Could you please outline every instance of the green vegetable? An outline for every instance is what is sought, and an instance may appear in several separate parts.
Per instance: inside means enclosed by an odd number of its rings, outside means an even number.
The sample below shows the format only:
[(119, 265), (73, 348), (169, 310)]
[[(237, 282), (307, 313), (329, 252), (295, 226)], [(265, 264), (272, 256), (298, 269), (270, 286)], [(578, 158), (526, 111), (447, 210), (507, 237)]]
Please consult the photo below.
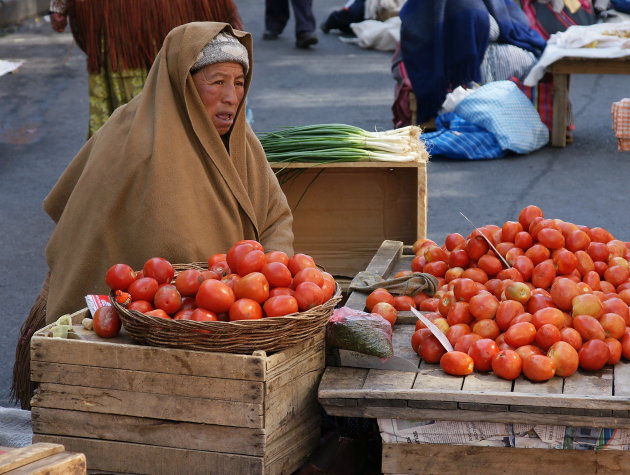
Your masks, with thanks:
[(393, 162), (426, 161), (428, 156), (423, 143), (419, 139), (421, 128), (412, 126), (381, 132), (370, 132), (354, 126), (342, 124), (321, 124), (306, 126), (292, 127), (259, 136), (269, 162), (321, 162), (368, 161), (389, 161)]

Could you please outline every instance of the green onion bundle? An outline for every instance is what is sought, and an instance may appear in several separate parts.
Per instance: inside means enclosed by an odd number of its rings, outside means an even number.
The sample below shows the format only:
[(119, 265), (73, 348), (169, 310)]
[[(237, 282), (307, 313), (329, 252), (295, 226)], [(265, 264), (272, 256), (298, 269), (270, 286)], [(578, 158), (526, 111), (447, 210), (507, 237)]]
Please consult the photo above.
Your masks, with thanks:
[(344, 124), (320, 124), (315, 125), (291, 127), (259, 136), (269, 162), (313, 162), (380, 161), (401, 162), (416, 161), (425, 162), (428, 157), (424, 144), (419, 138), (421, 130), (417, 125), (381, 132), (369, 132), (358, 127)]

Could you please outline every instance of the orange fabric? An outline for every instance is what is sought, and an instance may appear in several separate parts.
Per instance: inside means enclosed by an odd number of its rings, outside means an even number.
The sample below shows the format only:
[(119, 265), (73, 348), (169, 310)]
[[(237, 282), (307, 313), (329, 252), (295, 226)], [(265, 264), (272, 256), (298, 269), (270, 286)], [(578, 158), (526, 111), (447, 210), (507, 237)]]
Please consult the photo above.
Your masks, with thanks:
[(630, 151), (630, 98), (626, 98), (612, 104), (612, 110), (613, 126), (618, 142), (618, 150), (625, 151)]
[[(47, 310), (47, 322), (54, 321), (61, 315), (84, 307), (84, 295), (105, 292), (104, 275), (109, 266), (124, 262), (139, 270), (148, 258), (157, 256), (181, 263), (205, 260), (213, 254), (226, 251), (230, 245), (241, 239), (256, 239), (261, 241), (267, 250), (281, 250), (292, 254), (292, 216), (285, 197), (266, 159), (262, 146), (245, 120), (245, 100), (240, 106), (229, 138), (229, 153), (206, 113), (189, 72), (202, 48), (221, 31), (232, 27), (224, 23), (194, 22), (174, 29), (167, 37), (150, 71), (142, 93), (116, 111), (106, 123), (85, 145), (69, 165), (44, 202), (44, 209), (57, 224), (46, 249), (46, 255), (51, 274)], [(233, 31), (247, 48), (252, 66), (252, 38), (247, 32)], [(245, 93), (249, 89), (252, 71), (251, 66), (245, 82)]]

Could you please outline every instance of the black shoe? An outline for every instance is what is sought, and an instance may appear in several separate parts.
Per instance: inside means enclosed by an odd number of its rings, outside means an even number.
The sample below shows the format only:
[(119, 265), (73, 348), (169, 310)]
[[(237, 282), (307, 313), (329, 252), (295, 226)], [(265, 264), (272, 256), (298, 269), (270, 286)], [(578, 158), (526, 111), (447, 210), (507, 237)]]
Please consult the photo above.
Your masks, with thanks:
[(296, 47), (303, 49), (308, 49), (309, 47), (318, 43), (318, 39), (314, 32), (305, 31), (303, 32), (297, 33), (296, 38)]
[(323, 33), (328, 34), (331, 28), (328, 27), (328, 21), (321, 23), (320, 28)]
[(269, 30), (265, 30), (262, 37), (264, 41), (265, 40), (274, 40), (278, 39), (279, 35), (279, 33), (275, 33)]

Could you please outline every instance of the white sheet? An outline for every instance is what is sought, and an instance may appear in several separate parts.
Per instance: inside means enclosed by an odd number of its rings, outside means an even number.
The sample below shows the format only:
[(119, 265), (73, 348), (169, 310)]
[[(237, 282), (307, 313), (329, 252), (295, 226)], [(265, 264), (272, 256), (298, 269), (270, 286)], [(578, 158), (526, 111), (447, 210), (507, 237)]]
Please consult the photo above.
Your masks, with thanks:
[(551, 36), (541, 57), (528, 74), (524, 80), (525, 86), (535, 86), (543, 76), (548, 66), (561, 59), (569, 57), (584, 58), (611, 58), (630, 57), (630, 22), (620, 22), (618, 23), (608, 23), (585, 26), (571, 26), (565, 31)]

